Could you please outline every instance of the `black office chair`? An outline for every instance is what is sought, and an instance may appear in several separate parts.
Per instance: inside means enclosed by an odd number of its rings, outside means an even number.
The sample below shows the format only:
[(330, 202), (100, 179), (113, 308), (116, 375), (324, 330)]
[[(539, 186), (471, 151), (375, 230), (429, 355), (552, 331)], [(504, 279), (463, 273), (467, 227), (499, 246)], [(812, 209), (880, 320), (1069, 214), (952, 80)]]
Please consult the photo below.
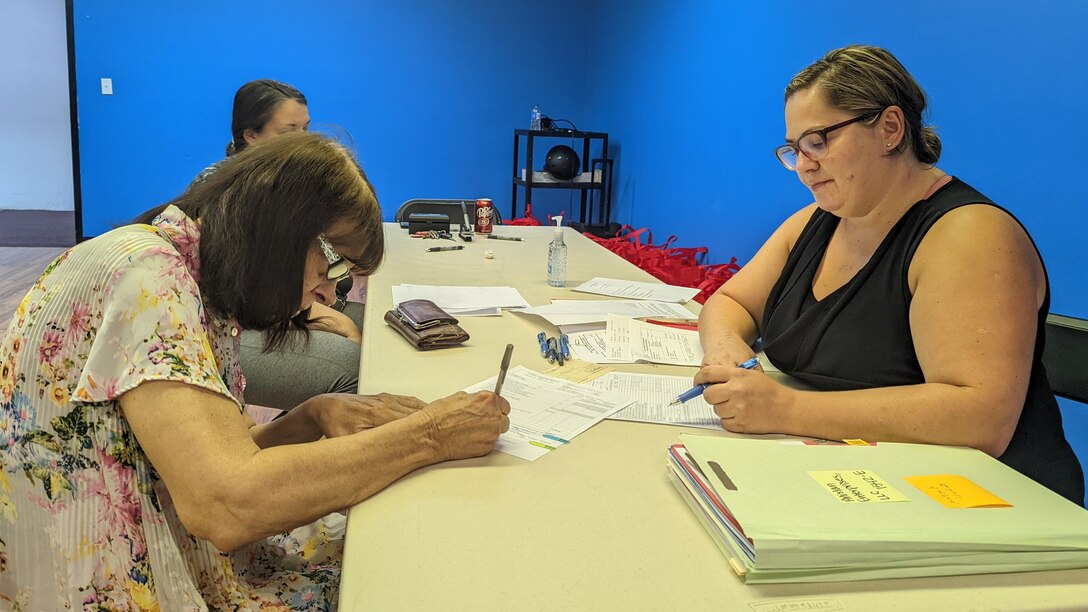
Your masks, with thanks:
[(1088, 403), (1088, 320), (1050, 313), (1046, 322), (1046, 336), (1043, 360), (1052, 389), (1056, 395), (1079, 402)]
[[(476, 199), (410, 199), (403, 203), (398, 209), (395, 215), (395, 221), (403, 227), (407, 227), (408, 218), (411, 213), (434, 213), (447, 214), (451, 223), (451, 227), (455, 228), (466, 221), (465, 216), (470, 227), (474, 224)], [(493, 205), (493, 224), (498, 225), (502, 222), (501, 215), (497, 207)]]

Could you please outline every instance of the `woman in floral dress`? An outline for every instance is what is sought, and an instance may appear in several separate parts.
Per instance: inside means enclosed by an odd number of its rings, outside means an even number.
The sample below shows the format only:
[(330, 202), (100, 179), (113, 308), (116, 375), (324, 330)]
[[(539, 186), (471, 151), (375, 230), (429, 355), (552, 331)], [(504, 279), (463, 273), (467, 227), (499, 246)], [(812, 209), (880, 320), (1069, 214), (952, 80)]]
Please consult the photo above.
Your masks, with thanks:
[(0, 609), (35, 610), (70, 609), (333, 609), (336, 605), (341, 544), (318, 519), (360, 502), (413, 469), (445, 460), (487, 454), (508, 424), (509, 403), (492, 393), (458, 394), (427, 404), (407, 396), (318, 395), (269, 425), (254, 426), (242, 410), (245, 382), (237, 361), (239, 330), (263, 330), (279, 347), (305, 332), (302, 322), (315, 299), (349, 269), (368, 274), (380, 265), (384, 248), (379, 204), (362, 170), (343, 147), (319, 135), (289, 134), (247, 149), (209, 179), (176, 198), (150, 225), (126, 225), (73, 248), (51, 263), (17, 309), (0, 346)]

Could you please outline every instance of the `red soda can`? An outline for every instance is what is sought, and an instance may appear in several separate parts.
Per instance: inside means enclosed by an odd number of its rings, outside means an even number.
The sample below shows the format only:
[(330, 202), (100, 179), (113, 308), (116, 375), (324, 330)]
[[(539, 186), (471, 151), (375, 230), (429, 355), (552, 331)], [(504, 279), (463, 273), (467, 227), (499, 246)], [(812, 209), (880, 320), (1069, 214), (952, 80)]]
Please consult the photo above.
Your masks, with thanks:
[(492, 234), (494, 214), (492, 199), (483, 198), (476, 201), (475, 218), (475, 223), (474, 232), (482, 234)]

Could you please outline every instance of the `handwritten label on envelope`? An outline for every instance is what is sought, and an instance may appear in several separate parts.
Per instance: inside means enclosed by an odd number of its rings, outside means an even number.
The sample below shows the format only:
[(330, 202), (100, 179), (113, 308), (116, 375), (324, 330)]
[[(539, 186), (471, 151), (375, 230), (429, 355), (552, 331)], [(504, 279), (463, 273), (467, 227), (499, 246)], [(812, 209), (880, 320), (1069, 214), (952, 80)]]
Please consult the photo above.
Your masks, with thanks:
[(908, 498), (890, 486), (885, 480), (868, 470), (843, 470), (841, 471), (808, 471), (807, 473), (837, 499), (845, 503), (873, 503), (910, 501)]
[(905, 480), (947, 508), (988, 508), (1011, 507), (1011, 505), (965, 477), (957, 475), (931, 475), (923, 476), (906, 477)]

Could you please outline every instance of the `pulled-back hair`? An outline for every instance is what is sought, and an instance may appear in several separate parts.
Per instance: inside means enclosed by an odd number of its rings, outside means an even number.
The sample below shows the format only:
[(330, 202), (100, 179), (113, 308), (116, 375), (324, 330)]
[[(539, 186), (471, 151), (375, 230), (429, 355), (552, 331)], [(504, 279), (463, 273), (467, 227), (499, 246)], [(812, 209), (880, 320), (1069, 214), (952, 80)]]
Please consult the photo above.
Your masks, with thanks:
[(231, 156), (245, 149), (248, 144), (244, 137), (245, 130), (250, 129), (260, 133), (280, 105), (287, 100), (294, 100), (303, 105), (307, 105), (307, 100), (299, 90), (288, 84), (269, 79), (261, 79), (248, 82), (238, 89), (234, 98), (232, 114), (232, 141), (226, 146), (226, 155)]
[[(266, 331), (266, 349), (273, 350), (287, 343), (292, 329), (306, 330), (302, 315), (293, 317), (300, 305), (307, 256), (322, 232), (354, 266), (355, 272), (370, 275), (380, 266), (384, 253), (382, 213), (373, 188), (353, 156), (341, 144), (321, 135), (296, 131), (263, 141), (241, 152), (202, 182), (194, 182), (184, 194), (170, 202), (201, 223), (199, 287), (205, 304), (218, 313), (235, 319), (243, 328)], [(156, 207), (136, 220), (146, 224), (165, 207)]]
[(899, 61), (888, 51), (877, 46), (851, 45), (827, 53), (824, 57), (798, 73), (785, 88), (785, 101), (798, 91), (815, 88), (822, 93), (827, 103), (839, 110), (859, 114), (883, 109), (894, 105), (902, 109), (905, 120), (905, 137), (895, 150), (902, 153), (909, 148), (918, 161), (933, 165), (939, 160), (942, 142), (932, 127), (922, 125), (922, 115), (927, 105), (927, 99), (923, 90)]

